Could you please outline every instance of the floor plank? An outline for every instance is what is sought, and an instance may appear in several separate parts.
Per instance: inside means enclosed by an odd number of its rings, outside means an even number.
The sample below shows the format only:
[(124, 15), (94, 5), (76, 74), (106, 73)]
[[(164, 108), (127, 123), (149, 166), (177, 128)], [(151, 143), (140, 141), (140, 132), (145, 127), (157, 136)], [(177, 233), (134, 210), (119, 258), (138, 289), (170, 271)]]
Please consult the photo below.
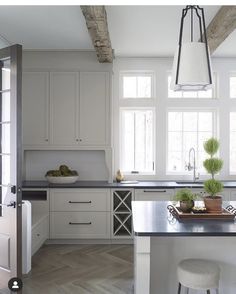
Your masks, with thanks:
[(51, 294), (133, 294), (133, 245), (44, 245), (34, 256), (32, 262), (32, 271), (23, 280), (24, 283), (23, 294), (40, 294), (44, 293)]

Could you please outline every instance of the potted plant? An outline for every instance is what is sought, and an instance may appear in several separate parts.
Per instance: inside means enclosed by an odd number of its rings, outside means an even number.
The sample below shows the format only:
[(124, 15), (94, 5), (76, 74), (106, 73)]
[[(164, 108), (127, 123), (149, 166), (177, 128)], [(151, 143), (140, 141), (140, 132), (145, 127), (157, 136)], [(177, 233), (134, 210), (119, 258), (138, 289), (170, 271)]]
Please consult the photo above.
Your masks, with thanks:
[(196, 199), (196, 195), (192, 193), (193, 192), (189, 189), (185, 188), (180, 190), (175, 194), (174, 200), (179, 201), (180, 203), (180, 209), (181, 211), (186, 213), (191, 211), (194, 206), (194, 200)]
[(204, 182), (204, 189), (208, 194), (204, 199), (205, 206), (208, 212), (221, 212), (222, 210), (222, 197), (218, 194), (222, 191), (223, 187), (223, 186), (221, 182), (215, 179), (215, 175), (222, 169), (223, 164), (223, 160), (214, 156), (217, 152), (219, 148), (219, 142), (216, 138), (211, 138), (204, 143), (204, 148), (207, 154), (211, 156), (203, 162), (203, 164), (207, 172), (211, 175), (211, 179), (208, 180)]

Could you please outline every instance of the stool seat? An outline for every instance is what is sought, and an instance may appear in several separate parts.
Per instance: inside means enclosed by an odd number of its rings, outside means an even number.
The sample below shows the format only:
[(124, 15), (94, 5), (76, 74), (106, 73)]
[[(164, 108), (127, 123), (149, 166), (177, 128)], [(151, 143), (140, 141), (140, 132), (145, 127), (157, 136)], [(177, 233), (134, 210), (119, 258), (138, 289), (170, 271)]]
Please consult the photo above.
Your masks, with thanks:
[(198, 290), (202, 290), (213, 289), (219, 288), (220, 272), (220, 268), (215, 262), (207, 260), (197, 259), (187, 259), (180, 262), (178, 266), (177, 272), (179, 281), (183, 286), (194, 289)]

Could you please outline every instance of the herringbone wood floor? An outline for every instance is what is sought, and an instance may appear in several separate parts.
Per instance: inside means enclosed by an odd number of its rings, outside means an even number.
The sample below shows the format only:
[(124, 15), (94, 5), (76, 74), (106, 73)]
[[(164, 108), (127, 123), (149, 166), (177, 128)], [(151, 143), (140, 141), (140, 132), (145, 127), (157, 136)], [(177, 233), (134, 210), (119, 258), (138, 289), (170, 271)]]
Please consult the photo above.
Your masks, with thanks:
[(32, 271), (28, 276), (24, 278), (24, 289), (23, 294), (101, 294), (129, 294), (133, 293), (133, 246), (129, 245), (45, 245), (33, 256), (32, 267)]

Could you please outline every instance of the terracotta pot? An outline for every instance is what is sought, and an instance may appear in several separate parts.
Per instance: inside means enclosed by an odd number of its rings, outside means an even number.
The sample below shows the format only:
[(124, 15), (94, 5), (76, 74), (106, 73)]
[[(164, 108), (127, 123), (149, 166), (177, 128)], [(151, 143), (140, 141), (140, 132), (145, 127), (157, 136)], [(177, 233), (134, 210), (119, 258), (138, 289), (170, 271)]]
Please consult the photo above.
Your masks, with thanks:
[(191, 212), (191, 211), (194, 206), (194, 201), (192, 200), (188, 201), (180, 201), (180, 210), (185, 213), (187, 213)]
[(204, 198), (204, 202), (207, 212), (211, 213), (216, 212), (222, 212), (222, 197), (220, 196), (210, 197), (212, 196), (207, 196), (205, 197)]

